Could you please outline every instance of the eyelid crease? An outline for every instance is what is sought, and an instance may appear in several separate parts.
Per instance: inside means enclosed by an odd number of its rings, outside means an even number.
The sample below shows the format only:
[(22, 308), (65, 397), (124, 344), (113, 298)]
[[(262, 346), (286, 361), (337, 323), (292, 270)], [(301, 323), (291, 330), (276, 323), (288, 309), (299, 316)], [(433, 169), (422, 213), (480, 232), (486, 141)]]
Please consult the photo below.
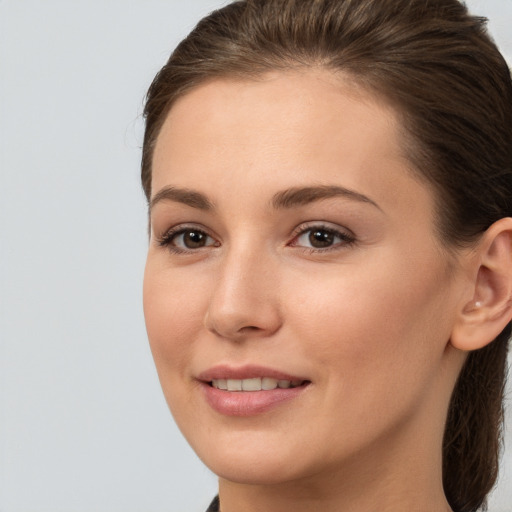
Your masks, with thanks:
[[(293, 238), (287, 245), (301, 249), (311, 253), (323, 253), (335, 250), (355, 244), (357, 241), (355, 234), (347, 228), (334, 227), (319, 222), (315, 223), (301, 224), (294, 231)], [(296, 243), (300, 237), (314, 230), (329, 232), (342, 241), (331, 246), (319, 248), (303, 246)]]
[(193, 231), (198, 232), (214, 240), (216, 238), (205, 229), (191, 224), (189, 225), (179, 224), (165, 231), (160, 235), (155, 235), (155, 239), (156, 243), (160, 246), (166, 246), (171, 245), (173, 238), (188, 231)]
[[(290, 236), (292, 238), (284, 245), (306, 251), (312, 253), (323, 253), (353, 245), (357, 240), (355, 235), (350, 229), (319, 221), (309, 221), (301, 224), (295, 228)], [(201, 249), (212, 247), (218, 247), (221, 245), (215, 236), (208, 232), (208, 230), (193, 224), (179, 224), (167, 230), (162, 234), (154, 237), (158, 246), (166, 248), (172, 252), (182, 254), (195, 253)], [(305, 245), (299, 245), (297, 242), (301, 237), (315, 230), (329, 233), (340, 240), (332, 245), (324, 247), (309, 247)], [(215, 243), (198, 247), (181, 247), (173, 242), (179, 236), (189, 232), (194, 232), (199, 233), (212, 240)]]
[(315, 229), (323, 230), (331, 232), (352, 238), (356, 237), (352, 230), (347, 227), (324, 221), (309, 221), (303, 222), (296, 227), (293, 231), (291, 236), (295, 237), (304, 232), (309, 231)]

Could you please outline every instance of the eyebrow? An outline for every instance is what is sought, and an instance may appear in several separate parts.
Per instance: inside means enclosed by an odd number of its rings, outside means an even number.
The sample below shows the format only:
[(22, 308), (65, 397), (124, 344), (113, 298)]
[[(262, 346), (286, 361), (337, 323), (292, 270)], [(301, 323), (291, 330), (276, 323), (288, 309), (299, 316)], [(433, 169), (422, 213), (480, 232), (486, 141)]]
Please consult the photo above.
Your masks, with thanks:
[(339, 186), (328, 185), (324, 186), (300, 187), (288, 189), (278, 193), (273, 197), (272, 204), (275, 209), (286, 209), (305, 205), (314, 202), (335, 197), (342, 197), (351, 200), (372, 205), (382, 211), (378, 204), (368, 197), (356, 191)]
[[(356, 191), (339, 186), (329, 185), (322, 186), (297, 187), (284, 190), (275, 194), (271, 202), (274, 209), (287, 209), (306, 205), (318, 201), (335, 197), (342, 197), (351, 200), (372, 205), (381, 210), (378, 204), (368, 197)], [(149, 209), (152, 210), (156, 204), (162, 201), (171, 201), (181, 203), (194, 208), (206, 211), (213, 210), (215, 205), (203, 194), (190, 189), (167, 186), (157, 192), (150, 202)]]
[(171, 186), (161, 188), (150, 201), (149, 210), (151, 211), (157, 203), (166, 200), (181, 203), (194, 208), (207, 211), (212, 210), (214, 206), (206, 196), (201, 193), (188, 189), (184, 189)]

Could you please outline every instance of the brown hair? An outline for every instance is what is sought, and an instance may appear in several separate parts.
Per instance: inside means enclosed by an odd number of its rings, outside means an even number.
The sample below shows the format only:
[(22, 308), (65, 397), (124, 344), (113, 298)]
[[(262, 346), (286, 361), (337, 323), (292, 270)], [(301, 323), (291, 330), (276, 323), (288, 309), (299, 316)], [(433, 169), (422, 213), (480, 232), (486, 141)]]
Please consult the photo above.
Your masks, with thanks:
[[(509, 68), (486, 31), (485, 19), (469, 15), (465, 6), (457, 0), (246, 0), (234, 2), (204, 18), (180, 44), (155, 78), (148, 92), (144, 113), (146, 122), (142, 161), (142, 184), (148, 200), (151, 193), (151, 160), (157, 136), (169, 110), (176, 99), (206, 81), (223, 76), (253, 78), (267, 71), (315, 65), (347, 74), (364, 87), (385, 98), (394, 105), (402, 121), (405, 148), (415, 171), (435, 188), (439, 235), (448, 248), (472, 243), (496, 220), (512, 215), (512, 84)], [(510, 323), (496, 340), (483, 349), (469, 354), (452, 395), (445, 431), (443, 451), (443, 482), (448, 501), (455, 512), (469, 512), (484, 507), (486, 496), (496, 482), (500, 449), (507, 347), (512, 328)]]

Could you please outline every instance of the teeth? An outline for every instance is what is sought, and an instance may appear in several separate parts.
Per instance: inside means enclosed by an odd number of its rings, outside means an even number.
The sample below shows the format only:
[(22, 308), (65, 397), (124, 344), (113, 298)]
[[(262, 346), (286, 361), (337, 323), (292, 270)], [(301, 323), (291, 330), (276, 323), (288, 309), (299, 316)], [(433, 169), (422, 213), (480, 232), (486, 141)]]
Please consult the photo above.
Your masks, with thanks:
[(260, 391), (262, 388), (262, 379), (260, 378), (254, 378), (250, 379), (245, 379), (241, 381), (243, 391)]
[(227, 390), (228, 388), (226, 379), (218, 379), (216, 382), (216, 387), (219, 389), (223, 390)]
[(242, 391), (242, 380), (228, 379), (227, 382), (227, 390), (230, 391)]
[(262, 389), (265, 390), (272, 390), (277, 388), (278, 384), (278, 380), (276, 379), (266, 377), (262, 379)]
[(243, 380), (235, 379), (216, 379), (212, 380), (212, 386), (217, 389), (231, 391), (249, 391), (272, 390), (277, 388), (286, 389), (292, 387), (296, 387), (301, 385), (304, 381), (296, 380), (292, 381), (286, 380), (278, 380), (273, 378), (265, 377), (261, 378), (257, 377), (258, 378), (242, 379)]

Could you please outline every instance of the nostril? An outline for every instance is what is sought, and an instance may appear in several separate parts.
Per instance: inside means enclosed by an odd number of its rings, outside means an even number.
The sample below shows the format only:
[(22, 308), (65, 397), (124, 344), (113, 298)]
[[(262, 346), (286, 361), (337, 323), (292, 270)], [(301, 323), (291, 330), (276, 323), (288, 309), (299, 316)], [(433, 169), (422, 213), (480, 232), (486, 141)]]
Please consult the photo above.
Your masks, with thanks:
[(235, 308), (232, 303), (212, 300), (205, 314), (203, 323), (207, 330), (225, 339), (232, 339), (238, 341), (247, 337), (267, 335), (271, 335), (278, 330), (281, 324), (281, 320), (277, 308), (273, 305), (268, 303), (252, 305), (253, 304), (243, 304), (238, 300)]

